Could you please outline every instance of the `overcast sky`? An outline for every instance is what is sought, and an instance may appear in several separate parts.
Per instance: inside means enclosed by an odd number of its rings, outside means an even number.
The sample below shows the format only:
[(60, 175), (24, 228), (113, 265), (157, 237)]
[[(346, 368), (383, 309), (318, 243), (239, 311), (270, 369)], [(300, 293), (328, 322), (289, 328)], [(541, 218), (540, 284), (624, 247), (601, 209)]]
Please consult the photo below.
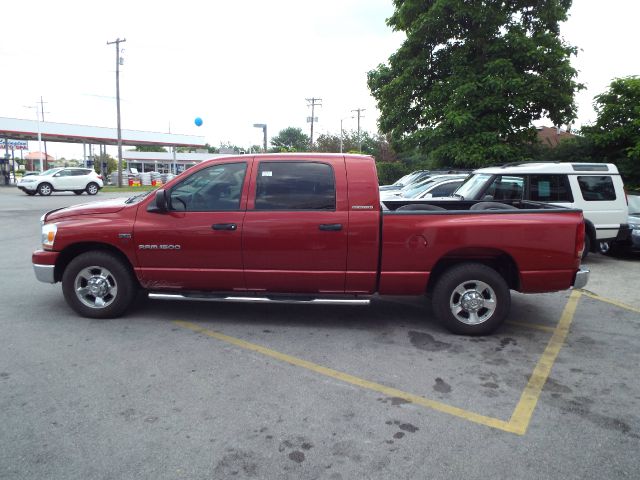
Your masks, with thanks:
[[(300, 127), (309, 134), (307, 97), (321, 98), (323, 106), (315, 111), (319, 120), (314, 129), (314, 137), (323, 132), (339, 134), (341, 117), (347, 130), (357, 128), (351, 110), (365, 108), (362, 128), (375, 133), (378, 114), (366, 84), (366, 72), (385, 62), (401, 43), (404, 35), (392, 32), (384, 23), (393, 11), (391, 0), (277, 0), (148, 2), (111, 0), (106, 2), (36, 0), (31, 2), (5, 2), (2, 11), (0, 117), (35, 118), (35, 110), (26, 108), (44, 98), (45, 121), (115, 127), (115, 46), (105, 43), (124, 37), (120, 80), (122, 128), (204, 136), (211, 145), (229, 142), (242, 146), (262, 143), (262, 131), (251, 126), (255, 123), (267, 123), (269, 139), (288, 126)], [(568, 21), (562, 28), (563, 37), (581, 50), (573, 62), (587, 88), (578, 95), (579, 114), (576, 128), (595, 119), (592, 106), (593, 96), (604, 91), (613, 78), (640, 74), (638, 19), (640, 15), (640, 0), (610, 0), (606, 2), (575, 0)], [(48, 152), (56, 156), (81, 158), (83, 147), (49, 143)], [(194, 125), (195, 116), (203, 118), (201, 128)]]

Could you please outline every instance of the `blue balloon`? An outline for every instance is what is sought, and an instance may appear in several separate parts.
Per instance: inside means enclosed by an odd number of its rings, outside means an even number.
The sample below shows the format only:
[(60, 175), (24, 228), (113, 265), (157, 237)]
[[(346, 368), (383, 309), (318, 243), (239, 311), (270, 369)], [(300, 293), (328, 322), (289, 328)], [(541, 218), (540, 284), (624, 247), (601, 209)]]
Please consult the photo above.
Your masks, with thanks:
[(203, 120), (199, 117), (196, 117), (195, 120), (195, 125), (199, 127), (200, 126), (203, 124)]

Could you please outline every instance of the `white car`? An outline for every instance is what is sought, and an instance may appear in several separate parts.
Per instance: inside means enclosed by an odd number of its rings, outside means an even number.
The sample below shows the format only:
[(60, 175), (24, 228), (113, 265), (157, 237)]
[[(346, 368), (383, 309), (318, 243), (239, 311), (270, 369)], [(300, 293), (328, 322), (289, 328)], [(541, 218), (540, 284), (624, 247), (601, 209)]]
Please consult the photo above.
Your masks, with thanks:
[(48, 196), (55, 191), (73, 191), (76, 195), (80, 195), (85, 192), (90, 195), (95, 195), (104, 185), (102, 177), (91, 168), (70, 167), (66, 168), (53, 168), (36, 175), (31, 175), (23, 177), (16, 185), (20, 190), (29, 195), (34, 195), (37, 193), (44, 196)]

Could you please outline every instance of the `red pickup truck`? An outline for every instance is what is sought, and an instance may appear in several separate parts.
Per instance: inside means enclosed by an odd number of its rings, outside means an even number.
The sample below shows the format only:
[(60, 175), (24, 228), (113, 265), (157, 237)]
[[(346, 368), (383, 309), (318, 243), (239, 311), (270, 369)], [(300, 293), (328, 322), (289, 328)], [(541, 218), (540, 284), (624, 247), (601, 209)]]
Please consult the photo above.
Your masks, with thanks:
[(38, 280), (50, 283), (61, 282), (66, 302), (81, 315), (94, 318), (116, 317), (124, 313), (141, 292), (202, 299), (229, 296), (356, 298), (374, 295), (431, 295), (436, 316), (454, 333), (489, 334), (506, 318), (510, 307), (510, 289), (530, 293), (555, 291), (585, 286), (589, 273), (579, 267), (585, 237), (582, 211), (523, 201), (511, 205), (492, 202), (433, 202), (415, 206), (397, 202), (380, 203), (375, 161), (368, 156), (327, 154), (279, 154), (233, 157), (207, 161), (189, 169), (158, 190), (126, 198), (78, 205), (49, 212), (42, 217), (42, 249), (33, 252), (32, 260)]

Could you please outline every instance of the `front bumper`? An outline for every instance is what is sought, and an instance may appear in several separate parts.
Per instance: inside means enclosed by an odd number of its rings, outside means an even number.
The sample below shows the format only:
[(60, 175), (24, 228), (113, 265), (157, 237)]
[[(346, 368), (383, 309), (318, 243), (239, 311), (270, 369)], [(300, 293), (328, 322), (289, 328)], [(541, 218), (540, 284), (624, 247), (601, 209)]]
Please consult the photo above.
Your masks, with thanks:
[(572, 287), (576, 289), (581, 289), (585, 287), (588, 282), (590, 271), (585, 269), (581, 267), (576, 274), (573, 283)]
[(50, 283), (52, 284), (56, 282), (55, 275), (55, 267), (59, 252), (40, 250), (35, 250), (32, 255), (32, 263), (37, 280), (46, 283)]
[(55, 272), (55, 265), (45, 265), (33, 264), (34, 271), (37, 279), (41, 282), (48, 283), (52, 284), (55, 283), (55, 278), (54, 274)]

